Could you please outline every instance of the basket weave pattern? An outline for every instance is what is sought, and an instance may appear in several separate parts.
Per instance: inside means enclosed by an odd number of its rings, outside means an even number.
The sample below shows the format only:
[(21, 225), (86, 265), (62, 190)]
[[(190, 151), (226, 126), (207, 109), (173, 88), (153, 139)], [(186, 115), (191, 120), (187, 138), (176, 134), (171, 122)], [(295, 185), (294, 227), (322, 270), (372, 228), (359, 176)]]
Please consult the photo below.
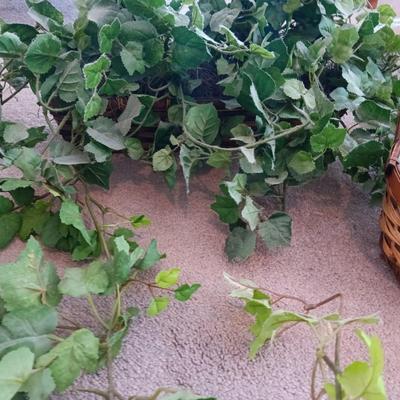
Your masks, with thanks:
[(400, 113), (396, 131), (395, 140), (389, 158), (386, 169), (386, 193), (383, 201), (382, 210), (380, 218), (380, 228), (382, 232), (380, 244), (385, 258), (394, 270), (396, 277), (400, 280), (400, 166), (399, 162), (400, 150)]

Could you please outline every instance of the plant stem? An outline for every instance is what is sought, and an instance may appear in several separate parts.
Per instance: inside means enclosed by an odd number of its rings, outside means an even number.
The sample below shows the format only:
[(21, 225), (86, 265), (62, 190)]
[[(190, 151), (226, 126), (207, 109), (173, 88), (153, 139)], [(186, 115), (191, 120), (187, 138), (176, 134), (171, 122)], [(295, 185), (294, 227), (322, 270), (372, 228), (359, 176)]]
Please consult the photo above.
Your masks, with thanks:
[[(72, 390), (79, 392), (95, 394), (109, 400), (109, 394), (106, 392), (99, 389), (93, 388), (83, 388), (77, 387), (79, 388), (75, 388)], [(125, 400), (123, 396), (117, 392), (115, 392), (112, 394), (120, 400)]]
[(149, 396), (137, 396), (135, 395), (128, 398), (128, 400), (157, 400), (159, 396), (163, 393), (176, 393), (176, 391), (175, 389), (165, 388), (158, 388), (153, 394)]
[[(341, 329), (338, 329), (335, 340), (335, 366), (336, 370), (340, 371), (340, 351), (341, 333)], [(335, 384), (336, 400), (341, 400), (342, 398), (342, 390), (341, 385), (338, 379), (338, 375), (335, 375)], [(339, 314), (341, 315), (343, 311), (343, 297), (341, 296), (340, 295)]]
[(4, 72), (13, 61), (14, 60), (11, 60), (9, 61), (5, 64), (3, 66), (0, 70), (0, 75)]
[(63, 315), (60, 316), (66, 321), (70, 323), (76, 327), (77, 328), (82, 328), (81, 326), (74, 321)]
[(235, 151), (239, 151), (242, 149), (249, 149), (256, 148), (262, 144), (266, 144), (275, 140), (281, 138), (291, 135), (301, 130), (310, 124), (310, 121), (279, 132), (275, 135), (270, 137), (265, 138), (250, 144), (244, 144), (243, 146), (231, 147), (223, 147), (215, 145), (211, 145), (202, 141), (197, 139), (190, 134), (186, 128), (184, 122), (186, 118), (186, 104), (184, 98), (182, 87), (180, 87), (180, 92), (182, 103), (183, 113), (183, 117), (182, 128), (184, 133), (187, 138), (195, 144), (201, 147), (213, 150), (218, 150), (234, 152)]
[(58, 329), (64, 330), (68, 330), (75, 331), (79, 329), (78, 327), (65, 326), (63, 325), (58, 325), (57, 328)]
[(172, 292), (175, 290), (167, 288), (162, 288), (154, 284), (148, 283), (147, 282), (136, 279), (131, 279), (127, 282), (130, 283), (134, 282), (142, 284), (150, 288), (153, 288), (167, 291)]
[[(107, 369), (108, 389), (108, 398), (109, 400), (113, 400), (114, 398), (114, 387), (113, 368), (113, 363), (111, 351), (111, 347), (109, 345), (107, 348)], [(110, 336), (110, 330), (107, 336), (107, 342), (109, 342)]]
[(46, 110), (53, 112), (63, 112), (68, 111), (74, 108), (74, 105), (60, 108), (55, 108), (51, 107), (48, 103), (43, 102), (42, 98), (41, 97), (39, 86), (40, 81), (39, 76), (36, 77), (35, 92), (36, 96), (40, 105), (41, 106)]
[(87, 300), (92, 312), (94, 316), (101, 325), (108, 331), (110, 327), (106, 323), (101, 317), (93, 300), (93, 298), (91, 294), (89, 293), (87, 297)]
[(50, 130), (51, 131), (51, 135), (47, 142), (47, 143), (41, 152), (42, 155), (46, 152), (52, 142), (60, 133), (63, 127), (64, 127), (70, 116), (70, 111), (65, 115), (55, 131), (50, 120), (48, 116), (47, 110), (43, 110), (43, 114)]
[(342, 294), (340, 293), (338, 293), (316, 304), (308, 304), (305, 308), (306, 311), (310, 311), (320, 307), (328, 303), (329, 303), (338, 298), (342, 299)]
[(336, 377), (336, 375), (340, 374), (340, 371), (337, 370), (336, 367), (334, 363), (327, 355), (323, 355), (322, 358), (322, 359), (333, 373), (334, 373)]
[(110, 259), (111, 257), (110, 251), (109, 251), (107, 243), (105, 239), (103, 229), (100, 225), (92, 208), (91, 204), (91, 200), (86, 184), (85, 186), (86, 192), (85, 199), (85, 203), (86, 205), (97, 232), (98, 233), (101, 244), (103, 250), (106, 255), (107, 259)]
[(133, 136), (142, 129), (142, 128), (151, 112), (156, 102), (160, 101), (169, 96), (170, 95), (166, 94), (160, 97), (157, 97), (158, 93), (157, 91), (156, 96), (151, 105), (147, 111), (143, 118), (139, 124), (132, 133), (129, 134), (129, 136)]
[(25, 84), (18, 89), (16, 90), (9, 96), (5, 99), (1, 101), (2, 106), (3, 105), (5, 104), (13, 98), (25, 88), (28, 84), (28, 82), (25, 83)]
[(316, 391), (316, 379), (318, 364), (318, 358), (316, 358), (314, 362), (312, 371), (311, 380), (311, 396), (312, 400), (317, 400)]

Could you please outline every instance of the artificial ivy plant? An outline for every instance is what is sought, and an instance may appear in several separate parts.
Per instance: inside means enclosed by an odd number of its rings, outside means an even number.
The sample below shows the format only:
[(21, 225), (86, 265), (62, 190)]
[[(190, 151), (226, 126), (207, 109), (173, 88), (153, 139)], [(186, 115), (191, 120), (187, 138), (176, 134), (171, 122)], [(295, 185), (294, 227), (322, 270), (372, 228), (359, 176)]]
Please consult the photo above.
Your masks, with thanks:
[[(395, 13), (390, 6), (384, 5), (375, 10), (368, 9), (366, 0), (270, 0), (183, 0), (77, 0), (78, 18), (72, 23), (66, 23), (62, 14), (46, 0), (28, 0), (29, 12), (36, 26), (1, 22), (0, 56), (3, 60), (2, 89), (14, 88), (14, 94), (27, 85), (34, 92), (49, 124), (54, 116), (56, 121), (45, 149), (53, 165), (45, 171), (57, 191), (59, 174), (78, 173), (78, 180), (108, 188), (112, 165), (111, 156), (114, 151), (124, 151), (132, 159), (152, 162), (153, 170), (164, 174), (168, 186), (174, 186), (179, 165), (182, 170), (189, 192), (191, 174), (200, 167), (207, 166), (227, 170), (219, 193), (211, 207), (229, 227), (226, 249), (230, 260), (244, 260), (254, 251), (257, 236), (270, 248), (290, 244), (292, 220), (285, 210), (285, 195), (288, 187), (302, 184), (322, 175), (330, 163), (339, 159), (345, 171), (369, 190), (375, 200), (380, 198), (384, 184), (382, 169), (391, 144), (393, 127), (399, 102), (400, 82), (394, 73), (399, 67), (400, 38), (391, 27)], [(36, 140), (21, 126), (1, 124), (3, 164), (25, 165), (26, 179), (15, 186), (3, 182), (1, 190), (29, 194), (35, 188), (42, 159), (33, 157), (31, 147)], [(269, 214), (264, 200), (268, 197), (277, 200), (277, 211)], [(58, 244), (74, 252), (74, 244)], [(345, 116), (354, 120), (350, 127), (345, 121)], [(21, 203), (22, 215), (29, 211)], [(28, 237), (27, 229), (19, 236)], [(42, 132), (35, 130), (35, 138)]]
[[(368, 361), (356, 360), (345, 366), (342, 365), (343, 352), (342, 347), (344, 331), (354, 325), (366, 325), (375, 324), (380, 321), (376, 315), (343, 318), (344, 301), (342, 294), (338, 293), (317, 303), (311, 303), (295, 295), (278, 293), (268, 288), (261, 288), (253, 282), (245, 279), (237, 280), (225, 273), (225, 277), (234, 288), (230, 297), (241, 300), (244, 304), (244, 310), (255, 319), (249, 330), (254, 338), (250, 346), (249, 358), (253, 359), (262, 348), (270, 344), (285, 332), (301, 324), (307, 326), (316, 340), (315, 357), (311, 373), (310, 396), (311, 400), (388, 400), (384, 379), (384, 353), (381, 341), (378, 336), (370, 336), (359, 328), (355, 332), (359, 339), (367, 348), (369, 357)], [(334, 302), (338, 302), (337, 311), (320, 316), (310, 314), (321, 307)], [(302, 305), (302, 312), (294, 311), (285, 309), (280, 306), (284, 302), (292, 302)]]

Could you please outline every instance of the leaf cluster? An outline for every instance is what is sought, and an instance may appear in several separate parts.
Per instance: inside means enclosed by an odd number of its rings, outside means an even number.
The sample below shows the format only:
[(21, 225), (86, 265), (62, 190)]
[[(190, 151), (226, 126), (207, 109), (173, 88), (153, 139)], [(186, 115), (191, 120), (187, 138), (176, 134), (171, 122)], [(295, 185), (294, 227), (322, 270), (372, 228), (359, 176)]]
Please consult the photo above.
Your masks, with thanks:
[[(106, 260), (98, 259), (84, 267), (64, 269), (62, 277), (58, 275), (54, 266), (43, 259), (43, 253), (37, 241), (32, 236), (16, 262), (0, 266), (0, 295), (1, 307), (0, 344), (0, 390), (4, 400), (19, 398), (16, 393), (26, 394), (29, 399), (46, 399), (53, 391), (62, 392), (72, 385), (82, 372), (93, 372), (109, 363), (118, 355), (132, 319), (140, 312), (137, 307), (127, 307), (123, 310), (121, 297), (128, 285), (146, 285), (150, 290), (152, 299), (147, 310), (148, 316), (154, 316), (165, 310), (169, 302), (170, 296), (160, 297), (156, 296), (155, 291), (163, 291), (181, 301), (188, 301), (200, 285), (179, 284), (180, 270), (176, 268), (159, 272), (152, 283), (142, 282), (138, 276), (141, 271), (150, 269), (159, 260), (160, 255), (152, 243), (146, 250), (140, 247), (131, 250), (128, 241), (122, 236), (113, 239), (113, 256)], [(100, 334), (81, 326), (81, 321), (73, 321), (57, 307), (65, 296), (86, 299), (95, 319), (103, 330)], [(92, 297), (100, 295), (112, 300), (110, 315), (101, 316)]]
[[(383, 349), (380, 339), (376, 336), (370, 336), (360, 329), (356, 329), (356, 335), (367, 348), (369, 356), (369, 361), (354, 361), (342, 368), (340, 364), (341, 349), (340, 344), (342, 331), (349, 326), (356, 324), (374, 324), (379, 321), (375, 315), (366, 316), (344, 319), (339, 313), (329, 314), (321, 316), (311, 315), (311, 311), (336, 299), (341, 299), (340, 295), (333, 296), (317, 304), (309, 304), (303, 300), (294, 296), (281, 294), (258, 288), (256, 284), (247, 280), (237, 280), (226, 274), (225, 278), (236, 288), (230, 293), (233, 298), (240, 299), (244, 304), (244, 310), (255, 319), (249, 330), (254, 338), (250, 345), (249, 358), (254, 359), (257, 354), (267, 344), (272, 343), (281, 334), (299, 324), (307, 325), (316, 339), (315, 360), (311, 380), (311, 398), (315, 400), (326, 398), (333, 400), (370, 400), (377, 399), (384, 400), (388, 399), (383, 378), (384, 366), (384, 356)], [(303, 313), (288, 311), (277, 306), (280, 301), (291, 301), (302, 302), (304, 309)], [(333, 345), (334, 347), (334, 359), (330, 354)], [(322, 389), (316, 390), (320, 380)], [(317, 379), (320, 373), (321, 379)]]
[[(1, 22), (0, 31), (0, 56), (3, 60), (1, 93), (10, 86), (16, 92), (29, 84), (48, 118), (53, 113), (60, 127), (51, 129), (50, 159), (44, 172), (42, 162), (26, 144), (30, 136), (22, 126), (7, 125), (2, 135), (4, 142), (4, 162), (12, 163), (22, 170), (28, 181), (36, 181), (39, 175), (59, 191), (65, 182), (76, 177), (88, 183), (108, 188), (111, 171), (111, 154), (123, 150), (130, 158), (151, 162), (154, 170), (163, 174), (168, 185), (174, 186), (179, 165), (189, 190), (190, 176), (202, 165), (225, 169), (227, 176), (212, 208), (229, 227), (230, 233), (226, 245), (230, 259), (244, 260), (254, 251), (257, 234), (269, 248), (290, 244), (291, 220), (285, 213), (285, 195), (288, 186), (303, 184), (323, 174), (330, 163), (338, 159), (346, 172), (370, 192), (375, 202), (381, 198), (384, 189), (383, 166), (392, 142), (396, 110), (399, 106), (400, 84), (395, 72), (399, 65), (400, 37), (391, 27), (395, 14), (389, 5), (373, 10), (366, 9), (366, 0), (313, 0), (235, 1), (213, 0), (96, 1), (78, 0), (78, 18), (71, 24), (65, 22), (62, 14), (47, 1), (27, 2), (37, 26)], [(268, 214), (260, 199), (267, 196), (278, 201), (278, 212)], [(356, 124), (350, 127), (342, 118), (346, 114), (352, 116)], [(57, 140), (61, 131), (69, 141)], [(144, 132), (151, 132), (150, 143)]]

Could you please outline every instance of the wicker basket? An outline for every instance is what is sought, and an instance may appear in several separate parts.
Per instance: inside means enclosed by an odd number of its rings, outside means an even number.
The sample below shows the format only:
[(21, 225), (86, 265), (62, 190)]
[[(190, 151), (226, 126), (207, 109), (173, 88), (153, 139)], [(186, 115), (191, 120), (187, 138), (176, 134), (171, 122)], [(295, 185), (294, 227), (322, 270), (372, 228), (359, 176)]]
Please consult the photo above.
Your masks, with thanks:
[(383, 203), (383, 207), (380, 218), (380, 226), (382, 233), (380, 242), (384, 257), (393, 268), (398, 279), (400, 280), (400, 165), (399, 161), (400, 153), (400, 113), (399, 116), (394, 142), (386, 168), (386, 192)]

